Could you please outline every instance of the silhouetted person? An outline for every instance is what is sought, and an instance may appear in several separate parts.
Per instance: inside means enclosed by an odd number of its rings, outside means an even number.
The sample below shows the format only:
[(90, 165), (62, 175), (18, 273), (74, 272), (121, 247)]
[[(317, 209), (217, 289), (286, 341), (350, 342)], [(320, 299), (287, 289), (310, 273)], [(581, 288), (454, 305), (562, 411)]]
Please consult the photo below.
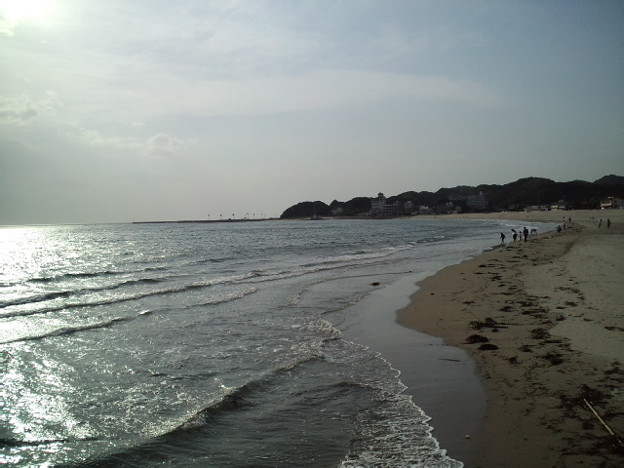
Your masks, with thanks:
[(500, 234), (501, 242), (501, 244), (504, 244), (505, 242), (505, 237), (506, 237), (504, 233), (502, 231)]
[(607, 228), (610, 228), (611, 223), (610, 219), (607, 219)]
[(524, 227), (523, 231), (524, 241), (526, 242), (528, 238), (529, 232), (528, 228), (526, 227)]

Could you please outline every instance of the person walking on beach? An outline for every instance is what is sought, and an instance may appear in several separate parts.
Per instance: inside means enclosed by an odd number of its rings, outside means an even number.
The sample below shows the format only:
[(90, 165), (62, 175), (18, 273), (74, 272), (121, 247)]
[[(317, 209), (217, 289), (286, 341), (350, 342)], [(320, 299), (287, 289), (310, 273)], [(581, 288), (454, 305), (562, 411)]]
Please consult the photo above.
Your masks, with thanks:
[(527, 242), (528, 237), (529, 233), (529, 231), (527, 227), (525, 226), (523, 230), (524, 241)]
[(607, 220), (607, 228), (610, 228), (611, 222), (609, 217)]
[(500, 234), (501, 242), (501, 244), (504, 244), (505, 243), (505, 239), (506, 237), (504, 233), (502, 231)]

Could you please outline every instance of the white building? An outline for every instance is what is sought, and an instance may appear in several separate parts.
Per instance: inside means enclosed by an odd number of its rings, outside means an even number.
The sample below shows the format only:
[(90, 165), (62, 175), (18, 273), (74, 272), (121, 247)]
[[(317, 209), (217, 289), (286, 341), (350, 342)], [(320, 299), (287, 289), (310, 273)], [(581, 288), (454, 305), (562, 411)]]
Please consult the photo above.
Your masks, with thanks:
[(386, 198), (383, 193), (380, 192), (377, 197), (371, 200), (371, 205), (370, 216), (379, 217), (388, 217), (397, 216), (399, 211), (399, 205), (398, 201), (393, 203), (388, 203)]
[(600, 208), (603, 209), (617, 209), (622, 208), (623, 205), (624, 207), (624, 201), (613, 197), (610, 197), (606, 200), (602, 200), (600, 204)]

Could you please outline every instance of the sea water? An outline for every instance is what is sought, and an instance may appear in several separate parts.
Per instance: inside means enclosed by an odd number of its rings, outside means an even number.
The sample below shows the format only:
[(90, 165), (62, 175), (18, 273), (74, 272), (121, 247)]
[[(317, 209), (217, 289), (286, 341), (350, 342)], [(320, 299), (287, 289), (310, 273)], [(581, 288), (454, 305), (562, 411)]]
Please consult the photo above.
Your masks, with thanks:
[(132, 224), (0, 227), (0, 464), (19, 466), (81, 466), (348, 467), (461, 466), (461, 462), (450, 458), (432, 435), (427, 416), (407, 394), (399, 372), (385, 356), (343, 333), (351, 309), (375, 289), (416, 274), (423, 276), (477, 254), (499, 242), (499, 232), (522, 227), (502, 220), (427, 220), (416, 218), (388, 220), (347, 220)]

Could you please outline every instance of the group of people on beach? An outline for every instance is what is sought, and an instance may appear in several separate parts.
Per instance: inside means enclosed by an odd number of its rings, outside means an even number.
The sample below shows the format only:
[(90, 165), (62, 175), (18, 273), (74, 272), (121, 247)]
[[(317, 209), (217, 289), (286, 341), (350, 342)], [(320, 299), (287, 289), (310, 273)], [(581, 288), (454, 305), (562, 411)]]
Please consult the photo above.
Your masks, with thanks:
[[(611, 222), (609, 217), (607, 220), (607, 228), (610, 228)], [(601, 218), (598, 225), (598, 228), (601, 228), (603, 220)]]
[[(513, 233), (512, 237), (514, 242), (519, 239), (522, 240), (523, 237), (525, 242), (528, 240), (529, 232), (529, 229), (525, 226), (519, 234), (513, 227), (511, 230)], [(561, 232), (561, 231), (566, 229), (566, 219), (567, 218), (563, 217), (562, 223), (557, 226), (557, 232)], [(506, 236), (503, 232), (500, 233), (501, 245), (505, 243)], [(537, 235), (537, 229), (533, 228), (530, 231), (530, 235)], [(610, 227), (611, 223), (610, 219), (607, 219), (607, 227)], [(602, 220), (601, 218), (598, 227), (600, 228), (602, 225)], [(570, 216), (567, 221), (571, 224), (572, 220)]]
[[(520, 238), (520, 239), (524, 238), (525, 243), (528, 239), (529, 233), (529, 229), (525, 226), (521, 232), (522, 233), (518, 233), (515, 229), (512, 228), (511, 230), (513, 233), (512, 237), (514, 242)], [(500, 234), (501, 241), (501, 245), (505, 243), (506, 236), (502, 231)], [(538, 230), (532, 230), (536, 235), (537, 231)]]

